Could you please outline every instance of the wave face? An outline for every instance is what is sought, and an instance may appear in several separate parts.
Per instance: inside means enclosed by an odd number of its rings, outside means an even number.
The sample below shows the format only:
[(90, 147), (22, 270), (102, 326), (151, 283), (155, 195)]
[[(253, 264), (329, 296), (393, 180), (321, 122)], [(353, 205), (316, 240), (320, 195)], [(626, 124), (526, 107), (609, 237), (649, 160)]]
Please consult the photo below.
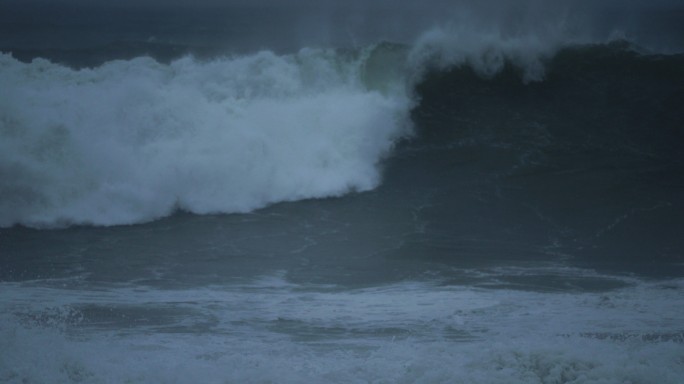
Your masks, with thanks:
[(364, 62), (372, 52), (343, 55), (327, 50), (305, 49), (296, 54), (280, 56), (267, 52), (201, 62), (189, 57), (163, 64), (149, 58), (108, 62), (96, 68), (76, 70), (40, 59), (25, 64), (4, 53), (0, 58), (0, 86), (2, 90), (0, 139), (0, 225), (50, 226), (72, 224), (112, 225), (149, 221), (179, 209), (197, 213), (226, 212), (246, 212), (274, 202), (332, 196), (375, 188), (381, 179), (377, 163), (388, 153), (395, 139), (406, 134), (409, 101), (398, 86), (394, 92), (381, 92), (363, 85)]
[[(515, 243), (534, 244), (592, 262), (611, 260), (618, 263), (664, 260), (680, 263), (684, 244), (678, 234), (684, 230), (684, 203), (682, 189), (684, 182), (684, 114), (680, 106), (684, 100), (684, 55), (649, 55), (636, 52), (629, 44), (617, 41), (609, 44), (567, 46), (540, 60), (544, 68), (542, 80), (524, 82), (526, 69), (502, 59), (500, 72), (485, 76), (474, 66), (466, 64), (448, 68), (434, 66), (415, 87), (422, 102), (411, 112), (416, 128), (413, 140), (394, 153), (395, 165), (390, 168), (384, 184), (390, 189), (402, 188), (401, 175), (410, 174), (435, 195), (430, 201), (439, 207), (432, 214), (441, 221), (445, 239), (484, 238), (486, 244), (492, 244), (491, 238), (509, 242), (496, 253), (512, 255)], [(459, 217), (476, 218), (456, 230), (452, 230)], [(446, 249), (444, 257), (452, 257), (453, 249)], [(534, 252), (527, 247), (522, 253), (529, 255)], [(649, 269), (643, 265), (637, 268), (640, 272)]]
[(511, 49), (511, 43), (495, 49), (484, 48), (479, 51), (453, 54), (451, 44), (447, 44), (448, 61), (444, 62), (444, 53), (425, 55), (423, 75), (415, 88), (422, 102), (413, 112), (423, 142), (477, 143), (493, 146), (509, 145), (521, 147), (544, 149), (550, 155), (576, 150), (600, 150), (604, 154), (623, 152), (636, 157), (657, 159), (674, 164), (682, 164), (681, 145), (683, 132), (684, 115), (678, 105), (684, 98), (684, 55), (659, 55), (642, 53), (628, 42), (619, 40), (604, 44), (588, 44), (561, 46), (557, 49), (524, 44), (525, 49)]

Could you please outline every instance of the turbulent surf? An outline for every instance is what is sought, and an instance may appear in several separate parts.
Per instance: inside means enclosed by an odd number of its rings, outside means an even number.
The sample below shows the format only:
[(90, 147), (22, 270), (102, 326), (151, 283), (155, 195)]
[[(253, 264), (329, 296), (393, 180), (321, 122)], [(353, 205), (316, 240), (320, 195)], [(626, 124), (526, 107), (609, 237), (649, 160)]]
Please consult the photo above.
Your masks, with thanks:
[(680, 7), (663, 0), (648, 5), (579, 1), (568, 4), (528, 0), (513, 6), (494, 0), (480, 2), (432, 0), (420, 5), (398, 2), (303, 2), (295, 6), (278, 1), (233, 2), (197, 1), (97, 3), (29, 0), (0, 3), (0, 59), (0, 381), (12, 383), (145, 382), (612, 383), (678, 383), (684, 375), (683, 353), (684, 227), (684, 46)]

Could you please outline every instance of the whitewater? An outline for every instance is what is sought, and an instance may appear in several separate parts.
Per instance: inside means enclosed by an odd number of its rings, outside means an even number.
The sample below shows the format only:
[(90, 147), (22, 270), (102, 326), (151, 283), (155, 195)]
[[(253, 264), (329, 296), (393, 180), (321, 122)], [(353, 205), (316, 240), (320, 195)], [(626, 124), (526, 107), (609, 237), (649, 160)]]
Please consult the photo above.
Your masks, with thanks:
[(329, 287), (303, 287), (285, 282), (278, 275), (228, 287), (158, 291), (128, 286), (74, 292), (56, 285), (42, 288), (3, 284), (3, 295), (10, 296), (23, 325), (8, 325), (4, 314), (1, 344), (4, 352), (0, 370), (4, 382), (162, 382), (167, 383), (296, 382), (466, 383), (678, 383), (684, 373), (682, 365), (682, 332), (673, 333), (683, 315), (681, 306), (669, 305), (681, 296), (682, 281), (650, 284), (609, 293), (542, 293), (435, 286), (413, 283), (343, 291)]
[(51, 226), (69, 224), (115, 225), (149, 221), (183, 209), (192, 213), (247, 212), (274, 202), (336, 196), (353, 190), (366, 191), (378, 185), (380, 177), (377, 163), (387, 154), (395, 140), (408, 133), (406, 118), (410, 102), (400, 90), (386, 94), (368, 88), (361, 82), (363, 58), (345, 58), (331, 51), (306, 49), (292, 56), (279, 56), (267, 51), (247, 56), (201, 62), (189, 57), (165, 65), (148, 58), (109, 62), (98, 68), (75, 70), (40, 59), (24, 65), (5, 53), (2, 57), (2, 150), (3, 156), (2, 225)]

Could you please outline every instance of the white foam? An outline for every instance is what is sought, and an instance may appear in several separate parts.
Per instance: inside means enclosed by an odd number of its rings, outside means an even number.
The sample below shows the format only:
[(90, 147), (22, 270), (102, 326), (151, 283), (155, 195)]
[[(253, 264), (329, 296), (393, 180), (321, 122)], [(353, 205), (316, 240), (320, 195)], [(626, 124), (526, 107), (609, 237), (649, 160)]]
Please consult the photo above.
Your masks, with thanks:
[[(236, 382), (387, 382), (424, 383), (441, 382), (474, 383), (610, 383), (639, 382), (678, 383), (684, 373), (681, 323), (684, 315), (680, 302), (683, 281), (644, 283), (631, 287), (603, 293), (545, 293), (435, 286), (415, 283), (345, 291), (328, 287), (303, 287), (283, 282), (277, 277), (259, 280), (252, 284), (176, 291), (156, 290), (143, 287), (94, 287), (90, 290), (43, 287), (39, 284), (1, 284), (0, 377), (4, 382)], [(89, 322), (88, 304), (99, 306), (114, 323), (101, 326)], [(137, 319), (126, 318), (128, 308), (136, 308), (145, 314)], [(166, 314), (169, 307), (176, 310), (169, 318)]]
[(410, 102), (400, 91), (390, 94), (367, 89), (360, 80), (361, 58), (343, 58), (331, 51), (306, 49), (294, 55), (280, 56), (268, 52), (201, 63), (189, 57), (165, 65), (148, 58), (109, 62), (99, 68), (75, 70), (40, 59), (26, 65), (2, 53), (0, 62), (0, 225), (51, 226), (76, 223), (104, 225), (132, 223), (155, 219), (179, 208), (197, 213), (250, 211), (273, 202), (340, 195), (355, 190), (362, 191), (374, 188), (380, 181), (378, 162), (387, 153), (396, 139), (408, 132), (406, 115)]

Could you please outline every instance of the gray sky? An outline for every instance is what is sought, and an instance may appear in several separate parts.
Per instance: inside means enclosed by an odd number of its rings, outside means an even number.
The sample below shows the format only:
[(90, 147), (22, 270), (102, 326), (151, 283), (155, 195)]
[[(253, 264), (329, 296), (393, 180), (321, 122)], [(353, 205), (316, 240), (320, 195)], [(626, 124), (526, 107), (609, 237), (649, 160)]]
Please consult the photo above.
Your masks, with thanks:
[[(230, 28), (253, 40), (246, 45), (263, 40), (266, 46), (268, 39), (280, 39), (281, 45), (322, 44), (355, 41), (362, 44), (369, 41), (386, 40), (408, 41), (432, 26), (453, 22), (464, 23), (483, 28), (495, 28), (506, 33), (541, 33), (550, 26), (564, 25), (578, 32), (594, 36), (609, 35), (615, 31), (624, 32), (626, 36), (664, 45), (684, 45), (684, 0), (421, 0), (191, 0), (0, 0), (0, 29), (14, 27), (19, 17), (11, 9), (21, 7), (24, 17), (36, 25), (56, 25), (58, 29), (66, 24), (109, 22), (122, 14), (102, 12), (96, 15), (92, 8), (127, 10), (132, 34), (137, 29), (143, 35), (157, 36), (153, 24), (163, 22), (188, 29), (205, 27), (209, 37), (224, 38), (211, 32)], [(154, 13), (179, 8), (185, 10), (176, 14), (174, 21), (163, 20), (168, 14), (159, 16)], [(267, 15), (271, 23), (266, 26), (255, 18)], [(66, 17), (55, 10), (63, 8), (70, 10)], [(257, 10), (251, 13), (235, 11), (239, 8)], [(249, 26), (254, 21), (260, 28)], [(140, 17), (136, 16), (136, 10), (140, 10)]]

